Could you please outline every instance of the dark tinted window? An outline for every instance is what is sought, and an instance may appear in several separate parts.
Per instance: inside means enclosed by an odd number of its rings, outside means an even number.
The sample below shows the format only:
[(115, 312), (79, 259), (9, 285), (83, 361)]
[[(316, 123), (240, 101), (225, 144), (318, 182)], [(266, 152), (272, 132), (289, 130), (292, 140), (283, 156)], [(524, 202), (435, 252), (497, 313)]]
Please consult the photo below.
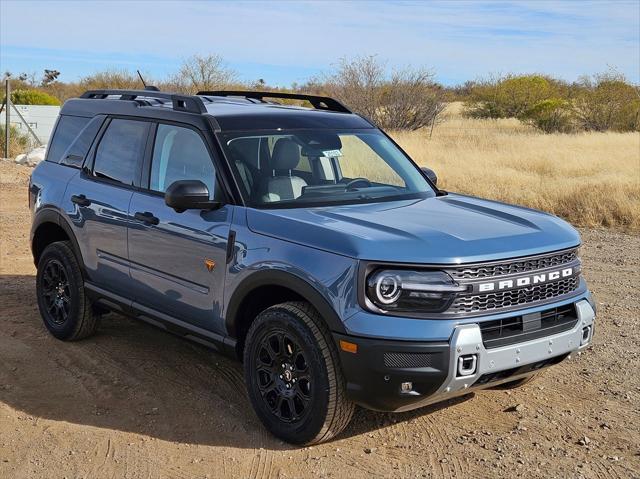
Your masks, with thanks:
[(56, 163), (60, 163), (62, 155), (85, 125), (89, 122), (90, 118), (83, 117), (69, 116), (60, 116), (57, 125), (54, 135), (48, 147), (47, 161), (51, 161)]
[(213, 200), (215, 191), (215, 173), (212, 161), (207, 149), (200, 135), (191, 129), (169, 125), (159, 124), (157, 131), (151, 168), (150, 183), (150, 189), (159, 192), (164, 192), (174, 182), (180, 180), (199, 180), (206, 184), (209, 190), (210, 196)]
[(104, 116), (100, 116), (92, 119), (84, 128), (61, 157), (60, 163), (69, 166), (80, 168), (82, 163), (92, 144), (104, 120)]
[(101, 178), (105, 178), (120, 182), (126, 185), (132, 185), (137, 172), (139, 163), (142, 159), (148, 131), (148, 123), (139, 121), (118, 119), (114, 119), (110, 123), (97, 148), (94, 166), (94, 175)]

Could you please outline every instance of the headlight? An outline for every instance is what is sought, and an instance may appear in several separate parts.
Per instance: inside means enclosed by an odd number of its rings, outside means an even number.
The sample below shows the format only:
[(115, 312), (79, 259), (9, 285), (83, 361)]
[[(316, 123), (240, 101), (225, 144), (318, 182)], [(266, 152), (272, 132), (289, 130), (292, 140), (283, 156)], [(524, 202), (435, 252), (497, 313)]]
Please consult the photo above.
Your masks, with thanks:
[(446, 309), (457, 293), (467, 291), (468, 287), (457, 285), (449, 275), (441, 271), (382, 270), (373, 271), (367, 278), (366, 293), (369, 300), (378, 308), (384, 311), (405, 312), (440, 312)]

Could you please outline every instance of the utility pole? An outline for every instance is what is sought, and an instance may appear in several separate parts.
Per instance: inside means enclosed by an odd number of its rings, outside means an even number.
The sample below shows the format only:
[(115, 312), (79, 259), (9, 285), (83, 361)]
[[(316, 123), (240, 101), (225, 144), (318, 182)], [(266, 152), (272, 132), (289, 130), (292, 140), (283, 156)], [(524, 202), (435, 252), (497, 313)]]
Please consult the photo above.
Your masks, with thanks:
[(5, 84), (5, 142), (4, 157), (9, 159), (10, 128), (10, 112), (11, 108), (10, 89), (10, 79), (6, 77)]

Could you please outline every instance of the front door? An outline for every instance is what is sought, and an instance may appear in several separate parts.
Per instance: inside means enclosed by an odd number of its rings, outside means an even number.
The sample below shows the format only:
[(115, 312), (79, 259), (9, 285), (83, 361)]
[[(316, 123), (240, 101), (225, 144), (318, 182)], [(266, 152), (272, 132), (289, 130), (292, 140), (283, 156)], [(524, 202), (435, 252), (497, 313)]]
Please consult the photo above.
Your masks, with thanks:
[(156, 129), (150, 165), (143, 181), (147, 188), (134, 193), (129, 208), (129, 214), (132, 219), (128, 232), (129, 258), (134, 290), (134, 301), (138, 304), (214, 332), (224, 333), (221, 316), (227, 244), (233, 208), (228, 205), (213, 211), (189, 210), (179, 213), (166, 205), (163, 194), (171, 183), (178, 180), (193, 179), (201, 180), (208, 186), (211, 199), (218, 199), (221, 192), (217, 189), (216, 173), (212, 159), (203, 139), (197, 131), (186, 127), (164, 124), (159, 124)]

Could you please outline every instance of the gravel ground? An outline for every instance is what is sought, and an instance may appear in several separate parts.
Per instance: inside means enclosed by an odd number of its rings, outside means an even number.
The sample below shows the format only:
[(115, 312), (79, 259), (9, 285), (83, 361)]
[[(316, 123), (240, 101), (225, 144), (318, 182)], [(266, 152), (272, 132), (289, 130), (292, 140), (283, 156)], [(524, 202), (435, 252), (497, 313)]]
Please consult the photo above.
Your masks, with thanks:
[(28, 246), (29, 219), (26, 184), (30, 169), (0, 161), (0, 322), (0, 477), (104, 478), (207, 477), (493, 477), (640, 477), (640, 358), (638, 352), (640, 337), (637, 285), (640, 279), (640, 238), (606, 230), (582, 230), (584, 271), (599, 306), (595, 344), (590, 349), (543, 373), (537, 380), (514, 391), (488, 391), (403, 414), (383, 414), (359, 410), (349, 428), (335, 441), (310, 448), (294, 448), (273, 438), (261, 427), (245, 394), (240, 364), (142, 323), (114, 314), (107, 315), (97, 336), (77, 343), (61, 343), (46, 333), (38, 314), (34, 292), (34, 270)]

